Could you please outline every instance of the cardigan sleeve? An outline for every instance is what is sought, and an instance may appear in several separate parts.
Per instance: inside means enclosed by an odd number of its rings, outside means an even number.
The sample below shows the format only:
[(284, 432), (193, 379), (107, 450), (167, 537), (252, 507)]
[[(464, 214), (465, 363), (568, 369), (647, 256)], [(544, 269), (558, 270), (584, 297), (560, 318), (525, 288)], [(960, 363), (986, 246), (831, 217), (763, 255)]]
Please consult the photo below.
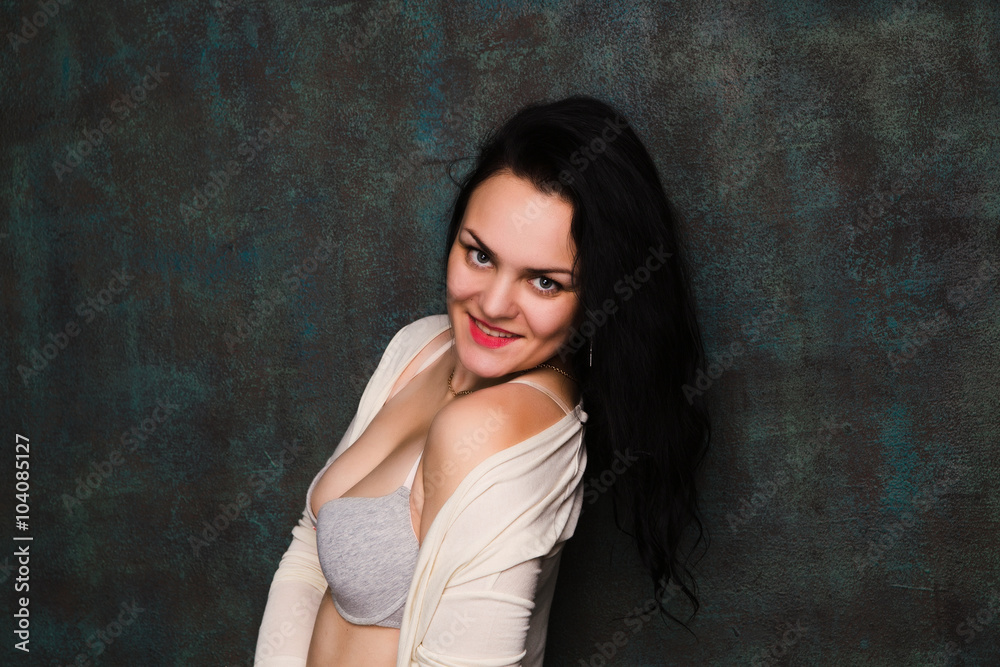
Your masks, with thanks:
[(320, 603), (328, 585), (318, 562), (315, 531), (308, 515), (305, 510), (301, 519), (292, 531), (293, 538), (289, 547), (282, 557), (270, 587), (267, 603), (259, 631), (254, 663), (255, 667), (305, 667), (316, 617)]
[(428, 667), (465, 667), (471, 664), (487, 667), (512, 667), (520, 665), (527, 652), (526, 646), (540, 572), (540, 559), (536, 558), (499, 572), (445, 588), (422, 642), (415, 649), (416, 664)]

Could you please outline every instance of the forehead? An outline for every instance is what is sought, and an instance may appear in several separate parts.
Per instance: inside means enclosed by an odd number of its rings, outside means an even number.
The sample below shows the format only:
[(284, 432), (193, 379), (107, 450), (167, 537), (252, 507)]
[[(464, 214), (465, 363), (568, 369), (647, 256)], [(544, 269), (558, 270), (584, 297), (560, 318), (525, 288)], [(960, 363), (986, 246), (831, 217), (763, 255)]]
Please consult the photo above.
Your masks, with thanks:
[(500, 172), (482, 182), (471, 194), (460, 228), (472, 231), (504, 261), (524, 267), (554, 267), (571, 268), (577, 250), (571, 232), (573, 209), (570, 203), (556, 195), (543, 193), (530, 182), (507, 172)]

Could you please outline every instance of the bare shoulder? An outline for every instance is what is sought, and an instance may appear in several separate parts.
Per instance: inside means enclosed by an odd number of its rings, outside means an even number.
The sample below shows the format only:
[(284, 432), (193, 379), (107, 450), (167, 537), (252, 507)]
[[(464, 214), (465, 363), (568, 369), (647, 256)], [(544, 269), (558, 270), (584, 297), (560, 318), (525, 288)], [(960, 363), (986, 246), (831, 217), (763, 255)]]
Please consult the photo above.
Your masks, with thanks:
[(427, 444), (440, 453), (454, 455), (468, 450), (470, 441), (476, 445), (468, 458), (476, 464), (495, 453), (535, 435), (559, 421), (565, 414), (557, 404), (537, 389), (522, 383), (505, 383), (474, 392), (450, 403), (440, 410), (432, 422)]
[(425, 445), (422, 466), (423, 500), (420, 537), (421, 541), (437, 513), (473, 468), (491, 456), (545, 430), (560, 421), (566, 414), (554, 401), (536, 388), (520, 383), (505, 383), (474, 392), (451, 402), (439, 411), (431, 423)]

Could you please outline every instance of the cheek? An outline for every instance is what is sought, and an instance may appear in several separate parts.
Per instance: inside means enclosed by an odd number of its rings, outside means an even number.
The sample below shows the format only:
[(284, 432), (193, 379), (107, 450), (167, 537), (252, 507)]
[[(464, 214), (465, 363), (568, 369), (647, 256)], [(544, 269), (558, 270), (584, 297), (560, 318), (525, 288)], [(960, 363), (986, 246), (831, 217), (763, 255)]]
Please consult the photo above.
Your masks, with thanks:
[(551, 339), (553, 343), (560, 343), (571, 335), (574, 322), (577, 316), (575, 304), (571, 307), (562, 305), (538, 314), (534, 319), (533, 329), (540, 338)]
[(449, 257), (448, 269), (446, 279), (446, 286), (449, 297), (454, 300), (460, 300), (469, 297), (475, 290), (475, 277), (465, 264), (461, 252), (453, 250)]

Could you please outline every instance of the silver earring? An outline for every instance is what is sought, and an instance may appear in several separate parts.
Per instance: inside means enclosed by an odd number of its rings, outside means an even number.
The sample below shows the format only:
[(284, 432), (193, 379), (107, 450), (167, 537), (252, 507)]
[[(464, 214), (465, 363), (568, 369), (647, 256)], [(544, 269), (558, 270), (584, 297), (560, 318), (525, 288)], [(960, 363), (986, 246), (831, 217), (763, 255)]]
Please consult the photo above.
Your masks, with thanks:
[(589, 351), (588, 363), (588, 367), (592, 367), (592, 363), (593, 343), (593, 339), (591, 336), (590, 340)]

